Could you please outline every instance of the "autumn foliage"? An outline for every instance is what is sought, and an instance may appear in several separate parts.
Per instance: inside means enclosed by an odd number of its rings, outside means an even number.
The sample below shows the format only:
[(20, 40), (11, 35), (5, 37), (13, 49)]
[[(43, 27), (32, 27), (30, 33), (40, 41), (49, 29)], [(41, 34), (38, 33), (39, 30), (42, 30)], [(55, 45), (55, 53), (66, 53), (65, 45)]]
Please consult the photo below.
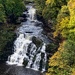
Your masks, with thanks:
[(47, 22), (48, 22), (48, 20), (52, 21), (54, 31), (53, 34), (53, 35), (55, 39), (57, 36), (58, 40), (60, 38), (64, 40), (60, 40), (59, 47), (56, 53), (51, 57), (50, 56), (49, 62), (49, 66), (48, 71), (46, 75), (75, 75), (75, 0), (46, 0), (44, 4), (45, 4), (45, 6), (42, 11), (42, 15)]

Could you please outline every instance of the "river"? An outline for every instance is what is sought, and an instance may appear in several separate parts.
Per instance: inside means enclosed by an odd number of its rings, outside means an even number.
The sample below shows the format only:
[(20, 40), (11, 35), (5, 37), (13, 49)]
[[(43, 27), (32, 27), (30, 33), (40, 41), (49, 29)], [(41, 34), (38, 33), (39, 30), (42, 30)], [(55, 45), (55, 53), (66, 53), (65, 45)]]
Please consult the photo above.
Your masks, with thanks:
[[(28, 10), (22, 13), (25, 14), (27, 17), (27, 21), (21, 23), (21, 25), (18, 29), (17, 27), (16, 33), (17, 37), (15, 41), (14, 42), (14, 51), (12, 55), (8, 56), (8, 61), (7, 59), (6, 63), (2, 64), (0, 64), (0, 75), (39, 75), (44, 72), (46, 71), (47, 56), (46, 51), (46, 46), (49, 42), (50, 40), (46, 37), (47, 36), (43, 34), (43, 29), (42, 27), (43, 23), (37, 20), (36, 11), (36, 9), (32, 6), (34, 5), (30, 4), (26, 6), (27, 9)], [(37, 47), (35, 43), (34, 44), (32, 40), (33, 38), (34, 36), (38, 41), (38, 39), (41, 40), (42, 43), (38, 46), (40, 47)], [(25, 61), (25, 65), (23, 64)]]

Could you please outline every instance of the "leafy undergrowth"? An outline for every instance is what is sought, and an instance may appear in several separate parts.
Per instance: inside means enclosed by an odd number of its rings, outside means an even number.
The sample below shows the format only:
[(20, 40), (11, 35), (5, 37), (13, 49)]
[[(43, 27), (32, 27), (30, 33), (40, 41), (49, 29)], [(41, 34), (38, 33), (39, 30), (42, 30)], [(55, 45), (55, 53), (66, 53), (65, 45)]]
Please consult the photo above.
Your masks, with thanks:
[(7, 59), (8, 55), (12, 53), (13, 40), (14, 41), (16, 37), (16, 35), (14, 31), (16, 27), (16, 25), (3, 25), (1, 26), (0, 27), (0, 61), (2, 61), (3, 59), (3, 61)]
[[(67, 60), (69, 59), (65, 59), (61, 56), (65, 53), (63, 53), (64, 51), (64, 45), (67, 43), (65, 41), (59, 45), (61, 46), (59, 47), (57, 52), (49, 59), (49, 64), (48, 73), (47, 71), (46, 75), (75, 75), (75, 65), (74, 64), (70, 66), (71, 65), (67, 64)], [(64, 55), (64, 57), (65, 57), (65, 56)]]

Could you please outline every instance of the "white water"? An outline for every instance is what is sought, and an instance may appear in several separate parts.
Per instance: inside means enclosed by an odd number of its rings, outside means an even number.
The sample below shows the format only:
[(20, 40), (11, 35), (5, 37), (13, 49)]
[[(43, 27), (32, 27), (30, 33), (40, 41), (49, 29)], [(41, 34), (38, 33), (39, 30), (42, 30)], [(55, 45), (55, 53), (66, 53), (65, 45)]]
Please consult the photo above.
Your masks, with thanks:
[(9, 57), (7, 63), (10, 64), (15, 64), (19, 66), (20, 66), (24, 65), (21, 63), (23, 63), (23, 59), (26, 58), (28, 58), (27, 54), (26, 56), (28, 46), (31, 42), (29, 39), (28, 37), (28, 39), (24, 38), (24, 34), (20, 34), (18, 38), (16, 40), (14, 44), (14, 54), (13, 54), (10, 56)]
[(32, 21), (36, 20), (36, 16), (35, 18), (36, 14), (36, 9), (35, 9), (31, 7), (28, 11), (29, 17), (28, 19)]
[[(42, 33), (43, 30), (41, 26), (37, 26), (37, 24), (40, 25), (38, 24), (42, 24), (42, 23), (36, 20), (36, 14), (35, 16), (36, 12), (36, 9), (35, 9), (31, 7), (30, 7), (28, 11), (28, 14), (26, 15), (30, 15), (26, 18), (29, 19), (25, 22), (23, 22), (21, 27), (17, 29), (17, 34), (19, 35), (15, 41), (14, 44), (14, 53), (10, 56), (8, 58), (7, 64), (12, 65), (23, 66), (23, 63), (25, 59), (28, 61), (27, 66), (26, 64), (26, 68), (31, 68), (35, 70), (39, 70), (40, 68), (40, 66), (42, 66), (41, 69), (42, 72), (44, 72), (46, 67), (47, 56), (45, 51), (46, 47), (46, 44), (44, 44), (48, 41), (44, 39), (47, 37), (43, 37), (44, 35)], [(43, 41), (41, 46), (38, 48), (36, 46), (32, 41), (32, 37), (34, 36), (41, 39)], [(43, 53), (43, 57), (42, 55)]]

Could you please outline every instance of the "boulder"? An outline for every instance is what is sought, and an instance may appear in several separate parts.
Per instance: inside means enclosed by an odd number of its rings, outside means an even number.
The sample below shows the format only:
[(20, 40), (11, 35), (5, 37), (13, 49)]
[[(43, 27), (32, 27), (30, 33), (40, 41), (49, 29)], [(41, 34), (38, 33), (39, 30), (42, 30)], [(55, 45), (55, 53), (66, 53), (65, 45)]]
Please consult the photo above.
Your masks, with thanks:
[(28, 65), (28, 61), (25, 57), (23, 64), (26, 68), (27, 63)]
[(40, 47), (42, 44), (43, 43), (41, 39), (34, 37), (33, 36), (32, 41), (37, 47)]

